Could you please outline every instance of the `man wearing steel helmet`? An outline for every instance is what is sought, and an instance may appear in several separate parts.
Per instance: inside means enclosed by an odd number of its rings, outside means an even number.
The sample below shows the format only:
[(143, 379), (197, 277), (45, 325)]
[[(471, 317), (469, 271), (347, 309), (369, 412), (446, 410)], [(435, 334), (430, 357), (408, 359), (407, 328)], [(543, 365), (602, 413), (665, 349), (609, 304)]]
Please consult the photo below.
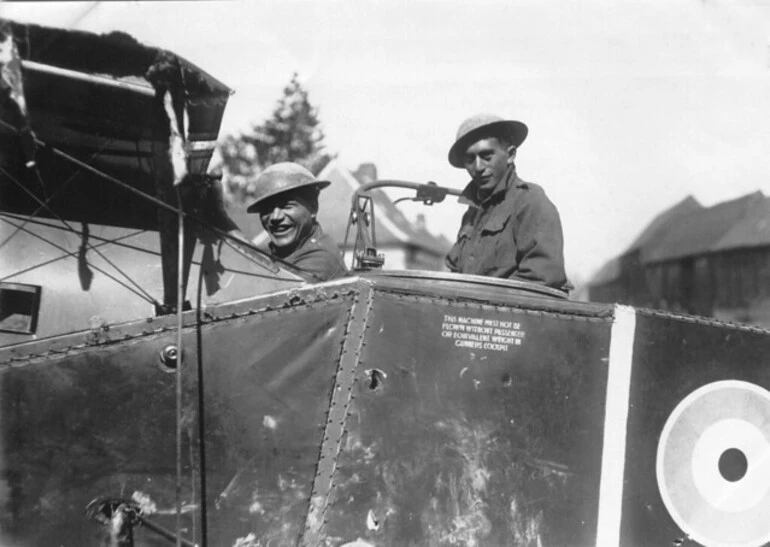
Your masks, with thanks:
[(330, 181), (318, 181), (309, 170), (295, 163), (285, 162), (270, 166), (259, 175), (256, 182), (256, 200), (247, 208), (247, 212), (258, 214), (262, 225), (270, 237), (269, 247), (271, 254), (294, 266), (306, 281), (323, 281), (343, 276), (346, 270), (337, 246), (323, 231), (316, 219), (320, 190), (329, 186)]
[(472, 178), (461, 196), (470, 204), (463, 217), (457, 239), (446, 259), (447, 267), (454, 272), (531, 281), (566, 291), (571, 287), (566, 278), (563, 255), (563, 236), (559, 213), (540, 186), (518, 178), (514, 162), (517, 150), (527, 136), (528, 127), (519, 121), (505, 120), (496, 115), (480, 114), (467, 119), (459, 127), (455, 142), (449, 152), (448, 158), (452, 166), (466, 169)]
[[(322, 229), (316, 218), (320, 190), (330, 185), (330, 181), (319, 181), (307, 169), (296, 163), (282, 162), (271, 166), (262, 171), (255, 182), (255, 200), (247, 207), (247, 212), (258, 214), (262, 225), (270, 239), (269, 248), (270, 254), (293, 267), (298, 275), (310, 282), (318, 282), (344, 276), (347, 272), (336, 244)], [(235, 235), (245, 238), (229, 218), (223, 219), (219, 224)]]

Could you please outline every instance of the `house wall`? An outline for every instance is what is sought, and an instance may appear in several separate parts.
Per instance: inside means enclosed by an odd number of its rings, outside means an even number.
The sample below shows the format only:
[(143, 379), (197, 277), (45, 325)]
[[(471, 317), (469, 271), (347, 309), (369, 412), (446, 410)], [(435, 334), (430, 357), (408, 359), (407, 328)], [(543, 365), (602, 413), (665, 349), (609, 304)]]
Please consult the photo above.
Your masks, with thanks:
[(609, 303), (622, 302), (628, 302), (622, 291), (622, 286), (618, 280), (608, 282), (599, 284), (591, 284), (588, 288), (588, 301), (595, 302)]
[(616, 278), (600, 283), (590, 284), (587, 291), (589, 301), (597, 302), (612, 303), (618, 302), (639, 305), (647, 305), (649, 294), (649, 281), (647, 277), (648, 273), (640, 264), (639, 251), (622, 255), (618, 260), (619, 272)]
[(621, 256), (620, 261), (620, 275), (619, 284), (624, 300), (639, 302), (646, 301), (648, 292), (644, 269), (641, 267), (640, 254), (638, 250)]
[(716, 289), (714, 307), (714, 316), (722, 319), (749, 323), (770, 327), (770, 249), (744, 250), (725, 253), (714, 257), (713, 266)]
[(770, 327), (770, 247), (754, 249), (742, 249), (644, 265), (630, 257), (622, 262), (621, 274), (617, 280), (609, 283), (590, 285), (589, 294), (590, 301), (605, 302), (617, 302), (631, 305), (668, 310)]

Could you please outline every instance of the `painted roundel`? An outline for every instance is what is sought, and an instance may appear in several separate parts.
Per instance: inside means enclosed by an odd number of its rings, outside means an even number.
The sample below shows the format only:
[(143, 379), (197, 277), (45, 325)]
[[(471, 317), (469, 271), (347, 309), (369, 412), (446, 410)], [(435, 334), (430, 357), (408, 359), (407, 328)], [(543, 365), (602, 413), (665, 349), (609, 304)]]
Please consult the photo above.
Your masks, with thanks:
[(690, 538), (707, 547), (758, 547), (770, 542), (770, 392), (752, 383), (734, 380), (726, 380), (708, 384), (692, 392), (679, 403), (667, 420), (658, 443), (656, 471), (659, 490), (664, 503), (674, 521)]

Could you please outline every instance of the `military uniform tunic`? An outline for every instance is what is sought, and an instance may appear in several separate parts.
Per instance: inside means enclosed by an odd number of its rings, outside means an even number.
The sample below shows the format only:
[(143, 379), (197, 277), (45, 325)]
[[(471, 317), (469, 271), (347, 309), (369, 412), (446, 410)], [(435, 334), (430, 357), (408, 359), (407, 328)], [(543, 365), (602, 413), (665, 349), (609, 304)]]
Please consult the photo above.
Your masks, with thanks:
[(318, 282), (345, 276), (347, 272), (336, 243), (324, 232), (319, 224), (315, 223), (309, 234), (292, 250), (288, 253), (282, 253), (280, 248), (276, 247), (271, 243), (269, 246), (271, 254), (292, 266), (300, 277), (309, 282)]
[(472, 182), (463, 190), (463, 198), (471, 203), (462, 220), (457, 240), (447, 256), (446, 263), (450, 271), (462, 273), (521, 280), (538, 283), (562, 290), (568, 290), (569, 286), (564, 268), (562, 227), (558, 211), (540, 186), (521, 180), (517, 175), (514, 167), (510, 166), (506, 174), (493, 191), (484, 201), (478, 203), (476, 183)]

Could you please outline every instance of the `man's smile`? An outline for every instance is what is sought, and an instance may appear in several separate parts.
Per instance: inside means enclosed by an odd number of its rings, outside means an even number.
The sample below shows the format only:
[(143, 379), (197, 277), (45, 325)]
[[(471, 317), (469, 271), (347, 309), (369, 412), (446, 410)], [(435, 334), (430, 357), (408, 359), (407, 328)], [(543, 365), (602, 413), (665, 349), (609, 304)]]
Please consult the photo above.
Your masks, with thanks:
[(289, 236), (293, 236), (294, 232), (296, 231), (297, 225), (293, 223), (289, 222), (287, 223), (275, 224), (271, 224), (268, 229), (270, 233), (275, 239), (280, 241), (285, 239)]
[(275, 225), (271, 226), (270, 231), (278, 235), (282, 234), (288, 231), (294, 227), (293, 225), (289, 224), (283, 224), (279, 225)]

